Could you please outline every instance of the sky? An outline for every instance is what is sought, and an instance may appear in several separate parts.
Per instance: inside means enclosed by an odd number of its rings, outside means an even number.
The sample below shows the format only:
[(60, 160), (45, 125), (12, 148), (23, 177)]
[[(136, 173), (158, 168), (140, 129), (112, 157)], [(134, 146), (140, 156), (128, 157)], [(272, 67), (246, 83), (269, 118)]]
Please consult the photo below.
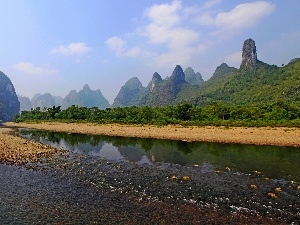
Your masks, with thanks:
[(14, 85), (17, 94), (32, 98), (35, 93), (50, 93), (55, 96), (65, 97), (71, 90), (80, 91), (86, 83), (93, 90), (99, 89), (111, 104), (122, 86), (132, 77), (138, 77), (144, 86), (148, 85), (155, 71), (164, 78), (171, 75), (176, 65), (181, 65), (184, 71), (187, 67), (192, 67), (196, 72), (200, 72), (204, 80), (208, 80), (213, 74), (217, 66), (224, 62), (239, 69), (241, 61), (243, 41), (251, 37), (256, 43), (258, 59), (268, 64), (280, 66), (288, 63), (291, 59), (300, 57), (300, 0), (272, 0), (266, 1), (232, 0), (134, 0), (127, 1), (122, 0), (0, 0), (1, 9), (0, 30), (0, 71), (4, 72), (11, 80)]

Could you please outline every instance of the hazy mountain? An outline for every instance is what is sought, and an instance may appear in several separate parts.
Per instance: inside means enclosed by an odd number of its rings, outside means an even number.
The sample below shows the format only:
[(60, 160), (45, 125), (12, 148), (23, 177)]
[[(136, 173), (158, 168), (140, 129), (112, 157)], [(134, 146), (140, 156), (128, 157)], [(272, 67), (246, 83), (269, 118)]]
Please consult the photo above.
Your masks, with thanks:
[(69, 94), (63, 99), (62, 104), (62, 109), (65, 109), (73, 105), (80, 105), (78, 95), (79, 94), (75, 91), (77, 90), (71, 90)]
[(61, 106), (63, 101), (63, 98), (60, 96), (53, 96), (55, 102), (55, 106)]
[(184, 72), (185, 76), (185, 80), (189, 83), (193, 85), (198, 85), (204, 82), (204, 81), (200, 73), (199, 72), (195, 73), (195, 71), (190, 67), (188, 67)]
[(19, 95), (17, 95), (18, 99), (20, 103), (20, 112), (25, 111), (30, 111), (31, 109), (32, 107), (33, 109), (32, 105), (31, 100), (27, 97)]
[(90, 108), (93, 107), (97, 107), (101, 109), (104, 109), (110, 107), (108, 100), (104, 97), (99, 89), (97, 90), (91, 90), (89, 86), (86, 83), (81, 90), (77, 93), (76, 90), (71, 90), (69, 94), (63, 99), (62, 104), (62, 109), (65, 109), (73, 105), (77, 105), (80, 107), (86, 107)]
[(118, 107), (137, 106), (139, 103), (141, 99), (145, 94), (146, 92), (146, 88), (142, 86), (142, 84), (137, 77), (134, 77), (132, 78), (126, 82), (124, 86), (122, 86), (112, 105), (112, 107)]
[(61, 106), (63, 98), (59, 96), (53, 96), (49, 93), (42, 94), (38, 93), (39, 94), (35, 94), (31, 100), (28, 97), (24, 96), (18, 95), (19, 103), (20, 101), (20, 112), (25, 111), (29, 111), (33, 108), (34, 109), (38, 107), (42, 110), (45, 108), (51, 108), (54, 106)]
[(56, 103), (54, 98), (50, 93), (46, 93), (44, 94), (36, 94), (31, 101), (32, 107), (33, 108), (41, 107), (40, 108), (40, 109), (49, 108), (53, 108), (51, 107), (56, 106)]
[(36, 94), (35, 94), (31, 100), (31, 102), (35, 102), (37, 98), (38, 99), (41, 95), (42, 94), (38, 93)]
[(0, 71), (0, 120), (7, 121), (8, 121), (12, 120), (15, 114), (19, 114), (20, 108), (20, 103), (17, 96), (13, 85), (11, 81), (4, 73)]

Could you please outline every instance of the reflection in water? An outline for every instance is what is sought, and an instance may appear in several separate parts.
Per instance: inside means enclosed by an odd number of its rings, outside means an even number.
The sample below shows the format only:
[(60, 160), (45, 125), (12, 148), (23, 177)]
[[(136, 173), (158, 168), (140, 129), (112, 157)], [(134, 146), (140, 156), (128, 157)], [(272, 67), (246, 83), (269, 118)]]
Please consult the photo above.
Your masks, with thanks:
[(190, 166), (195, 164), (200, 165), (205, 165), (210, 164), (220, 169), (228, 167), (235, 171), (246, 173), (250, 173), (255, 170), (262, 171), (267, 177), (279, 179), (296, 180), (300, 181), (300, 149), (289, 147), (262, 146), (231, 144), (210, 143), (204, 142), (189, 142), (151, 139), (90, 135), (63, 133), (25, 129), (20, 129), (20, 135), (55, 147), (69, 150), (78, 153), (98, 157), (104, 157), (110, 160), (124, 160), (129, 162), (144, 163), (150, 164), (156, 162), (173, 163)]
[(118, 149), (119, 148), (117, 148), (111, 144), (106, 144), (108, 143), (104, 144), (100, 150), (101, 151), (95, 152), (91, 152), (91, 155), (96, 156), (98, 156), (109, 159), (110, 160), (122, 160), (123, 158), (123, 157), (120, 153)]

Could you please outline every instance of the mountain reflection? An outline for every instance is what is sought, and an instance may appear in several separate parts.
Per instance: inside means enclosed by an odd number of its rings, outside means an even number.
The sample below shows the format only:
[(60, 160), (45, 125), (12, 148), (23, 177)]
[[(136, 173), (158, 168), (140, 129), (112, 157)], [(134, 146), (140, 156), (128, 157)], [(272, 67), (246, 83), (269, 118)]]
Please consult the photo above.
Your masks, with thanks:
[(149, 164), (157, 162), (172, 163), (190, 166), (195, 164), (199, 165), (203, 165), (208, 163), (220, 169), (228, 167), (235, 171), (250, 173), (256, 170), (262, 171), (267, 177), (281, 179), (292, 179), (300, 181), (300, 148), (287, 147), (263, 146), (198, 142), (190, 142), (152, 139), (91, 135), (64, 133), (19, 128), (19, 132), (21, 136), (58, 148), (69, 150), (75, 153), (104, 158), (117, 161), (122, 160), (141, 164), (145, 163)]

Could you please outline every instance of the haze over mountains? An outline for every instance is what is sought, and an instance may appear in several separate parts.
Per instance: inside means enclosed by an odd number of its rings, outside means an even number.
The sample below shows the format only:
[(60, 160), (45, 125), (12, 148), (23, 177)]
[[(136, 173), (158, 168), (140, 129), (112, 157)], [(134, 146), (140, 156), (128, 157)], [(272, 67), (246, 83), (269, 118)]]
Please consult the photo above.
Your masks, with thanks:
[(69, 94), (63, 98), (59, 96), (54, 96), (49, 93), (41, 94), (36, 94), (31, 100), (27, 97), (17, 95), (20, 102), (20, 111), (32, 110), (30, 109), (38, 107), (41, 109), (47, 108), (51, 108), (54, 106), (61, 106), (62, 109), (65, 109), (73, 105), (76, 105), (80, 107), (86, 107), (90, 108), (93, 107), (97, 107), (103, 109), (110, 107), (109, 103), (102, 94), (100, 90), (91, 90), (88, 84), (83, 85), (83, 89), (78, 92), (75, 90), (71, 90)]
[[(138, 106), (148, 104), (141, 102), (145, 102), (147, 98), (152, 98), (147, 96), (155, 90), (157, 86), (160, 82), (165, 82), (168, 80), (170, 80), (166, 83), (170, 83), (172, 79), (176, 79), (175, 75), (167, 78), (163, 81), (160, 75), (156, 72), (155, 72), (152, 79), (149, 83), (147, 87), (144, 87), (137, 77), (134, 77), (127, 81), (121, 88), (112, 105), (110, 105), (108, 101), (102, 94), (100, 90), (92, 91), (86, 83), (83, 87), (83, 89), (78, 92), (75, 90), (71, 90), (69, 94), (63, 98), (60, 96), (54, 96), (49, 93), (41, 94), (35, 94), (32, 100), (25, 96), (17, 95), (20, 102), (20, 111), (27, 111), (39, 107), (40, 109), (49, 108), (56, 106), (61, 106), (62, 109), (65, 109), (73, 105), (77, 105), (80, 107), (97, 107), (101, 109), (112, 107), (121, 107)], [(199, 72), (195, 73), (191, 67), (188, 67), (185, 71), (187, 74), (187, 78), (192, 85), (200, 84), (204, 82), (200, 73)], [(175, 70), (180, 69), (178, 73), (182, 80), (185, 80), (185, 75), (182, 70), (180, 66), (177, 66)]]
[(207, 105), (214, 101), (224, 101), (229, 103), (242, 105), (247, 104), (265, 103), (271, 101), (279, 100), (296, 102), (300, 102), (300, 59), (294, 59), (289, 63), (282, 67), (268, 64), (258, 60), (255, 42), (251, 39), (246, 39), (243, 45), (242, 58), (242, 62), (239, 69), (231, 67), (224, 63), (217, 67), (212, 77), (207, 81), (203, 81), (201, 74), (188, 67), (184, 72), (180, 65), (176, 65), (173, 72), (170, 77), (163, 79), (159, 73), (155, 72), (147, 87), (144, 87), (137, 77), (133, 77), (122, 86), (112, 105), (105, 99), (100, 90), (91, 90), (87, 83), (81, 91), (71, 90), (69, 94), (63, 98), (49, 93), (41, 94), (36, 94), (32, 99), (22, 96), (18, 96), (19, 102), (16, 98), (15, 91), (8, 77), (0, 72), (1, 83), (0, 90), (0, 119), (8, 120), (12, 118), (12, 114), (19, 110), (19, 103), (20, 101), (20, 111), (27, 110), (38, 107), (42, 109), (56, 106), (60, 106), (64, 109), (72, 105), (77, 105), (80, 107), (98, 107), (102, 109), (110, 107), (149, 106), (163, 106), (188, 102), (195, 105)]

